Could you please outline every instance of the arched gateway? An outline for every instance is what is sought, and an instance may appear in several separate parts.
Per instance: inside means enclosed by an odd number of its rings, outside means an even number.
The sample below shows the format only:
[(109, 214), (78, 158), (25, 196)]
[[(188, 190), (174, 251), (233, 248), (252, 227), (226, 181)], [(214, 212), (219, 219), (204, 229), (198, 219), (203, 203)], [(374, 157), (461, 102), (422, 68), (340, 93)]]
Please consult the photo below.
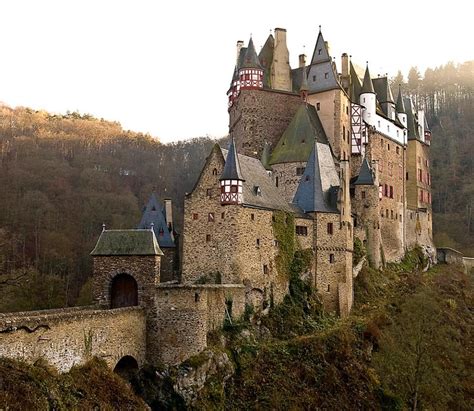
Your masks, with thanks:
[(130, 275), (125, 273), (123, 273), (114, 277), (111, 284), (110, 293), (111, 308), (115, 308), (133, 306), (138, 306), (138, 288), (136, 280)]

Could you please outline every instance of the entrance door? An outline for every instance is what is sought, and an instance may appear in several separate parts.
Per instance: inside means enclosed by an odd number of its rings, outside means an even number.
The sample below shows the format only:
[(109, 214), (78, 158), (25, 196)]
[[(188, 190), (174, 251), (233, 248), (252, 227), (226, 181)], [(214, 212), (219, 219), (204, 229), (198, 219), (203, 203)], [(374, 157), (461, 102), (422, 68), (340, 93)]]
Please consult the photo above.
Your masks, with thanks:
[(111, 308), (115, 308), (131, 306), (138, 306), (138, 289), (136, 281), (133, 277), (127, 274), (123, 273), (118, 275), (112, 280), (111, 293)]

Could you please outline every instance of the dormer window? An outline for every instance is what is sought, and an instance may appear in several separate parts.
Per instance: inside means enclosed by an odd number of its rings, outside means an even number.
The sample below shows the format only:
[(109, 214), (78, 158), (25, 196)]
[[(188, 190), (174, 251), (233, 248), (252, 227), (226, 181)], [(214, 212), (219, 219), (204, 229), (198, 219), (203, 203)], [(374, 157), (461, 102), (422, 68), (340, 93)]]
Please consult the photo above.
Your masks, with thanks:
[(318, 49), (318, 55), (321, 55), (322, 49), (320, 49), (322, 48)]
[(327, 71), (324, 75), (324, 78), (327, 79), (328, 79), (328, 75)]
[(254, 186), (254, 194), (258, 196), (261, 196), (261, 190), (260, 186)]

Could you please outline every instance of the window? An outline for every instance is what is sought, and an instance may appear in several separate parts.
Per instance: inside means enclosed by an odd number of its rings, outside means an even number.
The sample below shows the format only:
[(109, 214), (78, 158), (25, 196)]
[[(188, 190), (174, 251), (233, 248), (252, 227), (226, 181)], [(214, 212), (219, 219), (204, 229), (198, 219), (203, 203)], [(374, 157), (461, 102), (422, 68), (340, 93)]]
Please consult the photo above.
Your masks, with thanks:
[(198, 218), (198, 214), (197, 213), (193, 213), (192, 218), (194, 219), (192, 220), (197, 220)]
[(212, 172), (212, 175), (217, 175), (218, 173), (217, 168), (214, 168)]
[(390, 198), (394, 199), (392, 198), (394, 198), (393, 192), (394, 194), (393, 186), (390, 186)]
[(349, 112), (349, 106), (346, 106), (346, 113), (348, 116)]
[(361, 193), (361, 198), (364, 199), (366, 198), (366, 193), (367, 192), (363, 191)]
[(251, 217), (250, 215), (252, 221), (256, 220), (255, 219), (255, 217), (254, 213), (251, 213)]
[(296, 226), (296, 235), (305, 236), (307, 236), (307, 227), (305, 226)]
[(382, 138), (381, 137), (380, 143), (381, 141), (381, 148), (385, 147), (384, 146), (384, 142)]
[(206, 195), (209, 197), (212, 197), (212, 189), (207, 189), (206, 191)]
[(303, 175), (305, 170), (305, 168), (303, 167), (297, 167), (296, 170), (296, 175), (299, 176)]
[(379, 120), (378, 122), (378, 126), (380, 129), (381, 125), (381, 123)]
[(328, 79), (328, 75), (327, 71), (324, 75), (324, 78), (327, 79)]
[(418, 156), (418, 163), (421, 164), (421, 158), (422, 157)]
[(387, 132), (390, 132), (390, 127), (391, 126), (387, 125)]
[(231, 185), (233, 186), (230, 186), (230, 192), (233, 193), (237, 193), (238, 189), (239, 188), (235, 185)]
[(418, 181), (421, 182), (422, 182), (422, 170), (420, 169), (418, 169)]
[(279, 247), (279, 243), (278, 240), (274, 240), (274, 245), (275, 247)]
[(331, 235), (333, 234), (333, 223), (328, 223), (327, 226), (327, 233)]
[(317, 102), (316, 105), (317, 112), (318, 111), (320, 110), (320, 102)]
[(225, 214), (223, 211), (221, 214), (221, 219), (224, 219), (225, 218)]
[(406, 173), (406, 179), (408, 182), (409, 179), (409, 175), (407, 171)]
[(399, 154), (400, 152), (400, 151), (399, 147), (396, 147), (396, 153)]
[(345, 137), (346, 133), (345, 130), (345, 126), (343, 126), (343, 134), (342, 132), (343, 135), (342, 136), (344, 141), (345, 141)]
[(394, 217), (394, 215), (393, 210), (389, 210), (391, 211), (391, 219), (395, 218)]
[(211, 240), (211, 236), (212, 235), (208, 234), (206, 236), (206, 242), (210, 242)]
[(256, 246), (259, 247), (260, 245), (260, 239), (256, 239)]
[(387, 148), (389, 152), (390, 150), (390, 144), (387, 144)]
[(388, 189), (388, 185), (386, 184), (384, 184), (384, 196), (388, 197), (388, 191), (389, 193)]
[(328, 284), (328, 294), (331, 290), (331, 286), (332, 285)]
[(214, 213), (208, 213), (208, 222), (214, 222)]
[(276, 187), (280, 186), (279, 185), (279, 178), (277, 175), (275, 181)]
[(318, 49), (318, 55), (321, 55), (322, 49), (320, 49), (322, 48)]
[(313, 78), (313, 82), (317, 81), (316, 80), (316, 75), (312, 75), (314, 76), (311, 78)]
[(269, 272), (268, 267), (267, 265), (263, 265), (263, 272), (264, 274), (268, 274)]
[(335, 258), (334, 254), (330, 254), (329, 257), (329, 261), (330, 263), (334, 263), (335, 262)]
[(389, 211), (387, 208), (386, 210), (386, 217), (387, 219), (389, 215)]
[(194, 297), (195, 301), (195, 302), (199, 302), (200, 298), (200, 297), (199, 293), (195, 293), (195, 299)]

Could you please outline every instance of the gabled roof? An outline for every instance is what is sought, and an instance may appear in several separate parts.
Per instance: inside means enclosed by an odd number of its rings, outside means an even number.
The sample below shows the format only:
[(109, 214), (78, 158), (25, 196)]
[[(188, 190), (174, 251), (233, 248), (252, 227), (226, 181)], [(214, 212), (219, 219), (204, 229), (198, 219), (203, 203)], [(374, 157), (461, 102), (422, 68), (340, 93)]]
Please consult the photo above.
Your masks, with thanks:
[(373, 176), (372, 169), (369, 164), (367, 158), (364, 158), (363, 162), (362, 162), (358, 177), (354, 183), (354, 185), (372, 185), (374, 184), (374, 180)]
[(339, 179), (329, 145), (314, 141), (313, 145), (313, 149), (309, 158), (303, 175), (298, 186), (296, 193), (292, 202), (296, 205), (304, 212), (328, 212), (337, 213), (337, 196), (340, 184)]
[(405, 114), (406, 112), (404, 101), (402, 94), (401, 86), (399, 84), (399, 89), (396, 106), (396, 112), (399, 113)]
[[(243, 205), (245, 206), (275, 210), (292, 211), (291, 207), (283, 198), (262, 164), (258, 159), (238, 154), (238, 157), (242, 173), (244, 179), (243, 184)], [(230, 155), (229, 150), (221, 149), (224, 160)]]
[(324, 40), (323, 36), (321, 31), (319, 31), (316, 43), (311, 61), (311, 64), (315, 64), (325, 62), (331, 62), (331, 57), (328, 50), (326, 43)]
[(240, 165), (235, 146), (235, 142), (232, 137), (229, 147), (228, 152), (229, 154), (226, 159), (223, 171), (220, 177), (220, 180), (244, 180), (241, 170)]
[(290, 123), (272, 152), (269, 163), (270, 165), (291, 162), (306, 162), (313, 148), (315, 141), (325, 144), (329, 144), (324, 129), (314, 106), (302, 102)]
[(262, 69), (256, 53), (252, 38), (250, 38), (247, 49), (246, 50), (241, 68), (255, 68)]
[(393, 95), (390, 87), (389, 82), (387, 77), (379, 77), (372, 80), (373, 85), (377, 96), (377, 98), (380, 103), (394, 103)]
[(153, 230), (160, 246), (164, 248), (172, 248), (176, 246), (167, 225), (162, 204), (153, 192), (147, 204), (144, 209), (141, 220), (137, 228), (140, 229), (151, 229), (153, 223)]
[(104, 230), (101, 234), (94, 249), (90, 254), (94, 256), (142, 256), (163, 255), (153, 231), (151, 230), (138, 230)]
[(362, 84), (361, 94), (364, 93), (375, 93), (369, 70), (368, 65), (367, 65), (364, 76), (363, 85)]
[(271, 67), (273, 62), (274, 48), (274, 38), (272, 34), (270, 34), (267, 39), (265, 43), (258, 56), (259, 61), (264, 70), (264, 87), (271, 88)]

